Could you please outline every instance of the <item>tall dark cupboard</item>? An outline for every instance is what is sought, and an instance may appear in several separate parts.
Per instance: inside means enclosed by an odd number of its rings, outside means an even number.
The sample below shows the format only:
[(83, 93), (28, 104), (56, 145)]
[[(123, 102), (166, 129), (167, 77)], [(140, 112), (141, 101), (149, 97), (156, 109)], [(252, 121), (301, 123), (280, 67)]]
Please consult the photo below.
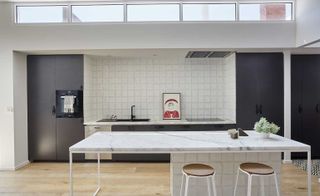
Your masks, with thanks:
[[(312, 149), (312, 158), (320, 158), (320, 146), (319, 142), (320, 134), (320, 55), (292, 55), (291, 60), (291, 115), (292, 139), (311, 145)], [(293, 153), (292, 156), (294, 158), (304, 158), (306, 157), (305, 153)]]
[(260, 117), (264, 117), (280, 126), (279, 135), (283, 135), (284, 107), (283, 66), (283, 53), (236, 53), (236, 111), (237, 121), (237, 127), (244, 129), (253, 129), (254, 123), (260, 119)]
[[(28, 134), (29, 156), (29, 161), (65, 161), (69, 159), (69, 154), (68, 147), (83, 139), (84, 135), (83, 119), (82, 116), (75, 118), (58, 118), (56, 115), (56, 90), (77, 90), (81, 93), (83, 86), (83, 55), (30, 55), (27, 57), (28, 99)], [(79, 154), (74, 158), (77, 160), (81, 160), (85, 157)]]

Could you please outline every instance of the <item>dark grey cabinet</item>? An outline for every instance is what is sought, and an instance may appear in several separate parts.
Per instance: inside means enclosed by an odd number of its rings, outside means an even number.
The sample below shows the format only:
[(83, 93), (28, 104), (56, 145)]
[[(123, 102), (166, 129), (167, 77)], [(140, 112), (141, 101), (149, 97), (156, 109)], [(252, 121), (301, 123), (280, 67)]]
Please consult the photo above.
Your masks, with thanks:
[[(292, 121), (291, 119), (292, 135), (292, 139), (311, 145), (312, 149), (312, 158), (320, 158), (320, 147), (319, 143), (320, 131), (320, 77), (320, 55), (292, 55), (291, 60), (292, 64), (291, 75), (291, 83), (292, 87), (291, 94), (292, 99), (291, 106), (291, 113)], [(292, 158), (304, 158), (307, 156), (303, 153), (294, 153)]]
[[(84, 139), (84, 135), (83, 120), (82, 118), (58, 118), (56, 121), (56, 150), (57, 148), (56, 159), (58, 161), (62, 161), (69, 160), (69, 147), (74, 144)], [(73, 155), (75, 160), (81, 160), (84, 158), (82, 154), (75, 154)]]
[(232, 129), (236, 128), (236, 124), (194, 124), (192, 125), (113, 125), (111, 129), (113, 132), (126, 131), (215, 131)]
[[(83, 119), (58, 119), (55, 114), (56, 90), (78, 90), (82, 89), (83, 83), (83, 55), (29, 55), (27, 59), (28, 95), (28, 132), (29, 154), (29, 161), (63, 161), (68, 160), (68, 147), (84, 138)], [(76, 159), (81, 160), (83, 159), (83, 155), (77, 155)]]
[(280, 130), (279, 134), (283, 135), (284, 95), (283, 82), (283, 53), (237, 53), (236, 58), (236, 105), (237, 127), (244, 129), (253, 129), (254, 123), (262, 117), (264, 117), (280, 126)]

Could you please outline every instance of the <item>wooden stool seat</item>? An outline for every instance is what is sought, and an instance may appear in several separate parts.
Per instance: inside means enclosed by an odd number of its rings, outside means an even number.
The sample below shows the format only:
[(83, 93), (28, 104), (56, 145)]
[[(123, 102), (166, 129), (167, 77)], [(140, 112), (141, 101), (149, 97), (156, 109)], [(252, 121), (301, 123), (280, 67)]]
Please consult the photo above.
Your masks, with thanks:
[(196, 164), (189, 164), (184, 166), (183, 169), (184, 173), (191, 176), (203, 177), (213, 175), (215, 172), (214, 168), (208, 165), (202, 164), (198, 164), (198, 163)]
[(214, 168), (208, 165), (200, 163), (194, 163), (192, 164), (188, 164), (183, 167), (182, 176), (182, 181), (180, 193), (180, 196), (188, 196), (189, 180), (193, 178), (196, 179), (206, 179), (207, 183), (208, 193), (209, 196), (217, 196), (215, 181), (215, 172)]
[(244, 163), (240, 164), (240, 169), (250, 174), (251, 176), (252, 174), (259, 175), (270, 175), (274, 173), (274, 169), (271, 167), (267, 165), (260, 163), (256, 163), (246, 162), (248, 163)]

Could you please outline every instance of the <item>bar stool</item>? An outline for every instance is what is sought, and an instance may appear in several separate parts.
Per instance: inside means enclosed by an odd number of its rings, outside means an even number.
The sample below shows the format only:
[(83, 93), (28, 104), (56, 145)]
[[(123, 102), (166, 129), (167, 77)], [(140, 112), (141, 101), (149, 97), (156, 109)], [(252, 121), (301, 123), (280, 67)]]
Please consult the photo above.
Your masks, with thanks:
[(280, 196), (278, 186), (277, 178), (276, 173), (275, 173), (273, 168), (267, 165), (260, 163), (256, 163), (246, 162), (248, 163), (244, 163), (240, 164), (237, 174), (234, 192), (234, 196), (236, 196), (237, 187), (239, 175), (239, 171), (240, 171), (248, 175), (248, 183), (247, 196), (251, 196), (252, 188), (252, 177), (256, 176), (259, 177), (260, 177), (261, 195), (262, 196), (266, 195), (265, 194), (264, 189), (264, 177), (273, 176), (274, 176), (275, 183), (277, 194), (277, 196)]
[(188, 194), (189, 179), (192, 178), (206, 178), (207, 180), (207, 184), (209, 196), (211, 196), (212, 195), (211, 186), (213, 190), (213, 196), (217, 196), (215, 182), (215, 172), (214, 168), (208, 165), (196, 163), (197, 164), (189, 164), (184, 166), (183, 169), (182, 174), (183, 172), (181, 188), (180, 192), (180, 196), (187, 196)]

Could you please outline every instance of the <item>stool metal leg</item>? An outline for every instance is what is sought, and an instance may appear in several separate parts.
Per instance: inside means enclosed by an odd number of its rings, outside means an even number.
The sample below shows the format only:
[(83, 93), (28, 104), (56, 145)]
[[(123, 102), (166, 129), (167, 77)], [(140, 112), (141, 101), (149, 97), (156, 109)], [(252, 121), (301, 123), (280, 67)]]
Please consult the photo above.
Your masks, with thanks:
[(261, 196), (265, 196), (264, 183), (264, 177), (262, 176), (260, 176), (260, 186)]
[(265, 175), (261, 174), (251, 174), (245, 171), (243, 171), (239, 166), (238, 172), (237, 170), (237, 174), (234, 191), (234, 196), (236, 196), (237, 187), (239, 178), (239, 173), (240, 171), (248, 175), (248, 183), (247, 192), (247, 196), (251, 196), (252, 194), (252, 178), (255, 177), (259, 177), (260, 183), (260, 191), (261, 191), (259, 196), (265, 196), (264, 178), (265, 177), (274, 175), (275, 184), (276, 188), (277, 196), (280, 196), (278, 183), (277, 178), (277, 176), (275, 172), (272, 174)]
[(210, 196), (212, 196), (212, 191), (211, 186), (212, 186), (211, 182), (211, 178), (210, 177), (206, 177), (208, 178), (205, 180), (207, 180), (207, 184), (208, 194)]
[(238, 168), (236, 179), (234, 191), (234, 196), (236, 196), (237, 189), (239, 174), (239, 170)]
[(189, 180), (189, 176), (186, 175), (185, 187), (184, 196), (187, 196), (188, 194)]
[(216, 186), (215, 179), (215, 175), (212, 176), (212, 181), (213, 195), (216, 196), (217, 196)]
[(252, 186), (252, 176), (250, 175), (248, 175), (248, 185), (247, 196), (251, 196)]
[(180, 196), (184, 196), (185, 185), (186, 177), (184, 173), (182, 175), (181, 187), (180, 192)]
[(190, 178), (203, 178), (201, 179), (206, 178), (207, 182), (208, 194), (210, 196), (217, 196), (215, 180), (215, 176), (214, 174), (209, 176), (203, 177), (194, 176), (190, 176), (183, 172), (182, 175), (182, 180), (180, 190), (180, 196), (186, 196), (188, 195), (189, 183)]
[(275, 172), (274, 174), (275, 183), (277, 194), (277, 196), (280, 196), (279, 190), (277, 176)]

